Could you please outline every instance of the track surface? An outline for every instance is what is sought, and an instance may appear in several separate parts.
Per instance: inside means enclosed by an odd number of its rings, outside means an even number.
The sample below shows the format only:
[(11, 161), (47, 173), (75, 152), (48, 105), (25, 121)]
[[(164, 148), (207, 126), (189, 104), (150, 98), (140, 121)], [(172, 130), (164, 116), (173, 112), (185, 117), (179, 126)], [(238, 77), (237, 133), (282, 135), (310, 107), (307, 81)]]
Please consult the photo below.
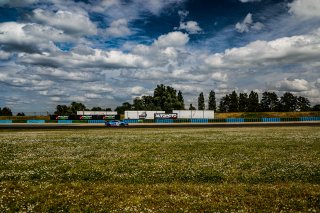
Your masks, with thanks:
[(99, 129), (106, 128), (110, 129), (115, 128), (205, 128), (203, 127), (210, 128), (222, 128), (255, 127), (284, 127), (284, 126), (288, 127), (293, 126), (297, 127), (302, 126), (309, 126), (320, 127), (320, 122), (281, 122), (277, 123), (198, 123), (184, 123), (162, 124), (157, 124), (153, 123), (147, 124), (146, 123), (140, 124), (131, 124), (127, 127), (105, 127), (104, 124), (16, 124), (18, 123), (10, 124), (0, 124), (0, 130), (8, 129), (13, 129), (17, 130), (22, 129)]

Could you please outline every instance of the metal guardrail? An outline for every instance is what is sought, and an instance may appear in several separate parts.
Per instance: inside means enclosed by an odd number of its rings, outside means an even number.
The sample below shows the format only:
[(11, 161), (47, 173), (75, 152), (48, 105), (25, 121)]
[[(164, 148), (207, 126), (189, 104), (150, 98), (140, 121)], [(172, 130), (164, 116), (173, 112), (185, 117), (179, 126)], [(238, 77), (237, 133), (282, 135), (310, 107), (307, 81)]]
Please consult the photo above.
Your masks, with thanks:
[[(238, 118), (216, 119), (160, 119), (152, 120), (130, 119), (124, 120), (127, 122), (132, 124), (137, 123), (254, 123), (252, 122), (261, 123), (269, 123), (292, 122), (315, 122), (320, 121), (320, 117), (301, 117), (299, 118), (255, 118), (251, 119), (245, 118)], [(55, 121), (49, 120), (26, 120), (28, 121), (22, 120), (0, 120), (0, 124), (21, 123), (30, 123), (34, 124), (51, 123), (67, 124), (78, 123), (87, 123), (92, 124), (97, 123), (101, 123), (101, 124), (105, 122), (105, 120), (59, 120)]]

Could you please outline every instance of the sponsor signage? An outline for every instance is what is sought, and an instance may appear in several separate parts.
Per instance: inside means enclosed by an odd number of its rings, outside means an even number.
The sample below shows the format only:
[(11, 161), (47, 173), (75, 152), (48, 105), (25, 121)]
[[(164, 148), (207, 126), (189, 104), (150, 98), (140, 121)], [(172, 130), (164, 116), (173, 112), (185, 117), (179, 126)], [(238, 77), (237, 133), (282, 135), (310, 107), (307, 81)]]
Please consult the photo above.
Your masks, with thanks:
[(178, 115), (177, 113), (155, 113), (154, 115), (154, 119), (177, 119)]
[(83, 115), (89, 115), (87, 116), (92, 115), (117, 115), (117, 112), (107, 111), (77, 111), (77, 115), (81, 115), (85, 116)]
[(139, 119), (145, 119), (147, 117), (147, 113), (145, 112), (144, 112), (139, 115)]
[(86, 115), (83, 116), (80, 116), (80, 120), (91, 120), (92, 118), (91, 114), (90, 116)]
[(105, 115), (107, 116), (103, 116), (103, 119), (115, 119), (115, 115)]
[(69, 116), (56, 116), (56, 120), (68, 120), (69, 118)]

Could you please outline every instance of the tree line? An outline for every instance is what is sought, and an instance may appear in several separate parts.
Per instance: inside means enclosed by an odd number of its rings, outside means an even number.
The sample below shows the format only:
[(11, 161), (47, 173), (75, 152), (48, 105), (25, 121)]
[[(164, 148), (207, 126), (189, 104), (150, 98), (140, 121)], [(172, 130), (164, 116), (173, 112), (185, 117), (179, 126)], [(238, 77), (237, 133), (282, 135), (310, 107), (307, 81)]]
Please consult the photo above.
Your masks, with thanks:
[(172, 87), (161, 84), (157, 86), (154, 90), (153, 96), (148, 96), (136, 97), (131, 105), (129, 102), (122, 103), (122, 106), (118, 106), (115, 110), (118, 114), (122, 114), (127, 110), (165, 111), (180, 110), (188, 109), (191, 110), (204, 110), (206, 109), (221, 112), (282, 112), (305, 111), (320, 111), (320, 104), (311, 107), (310, 101), (306, 98), (301, 96), (296, 96), (289, 92), (284, 93), (280, 98), (275, 92), (264, 92), (260, 100), (257, 92), (252, 91), (248, 94), (244, 93), (237, 94), (236, 90), (220, 99), (219, 105), (217, 105), (215, 92), (212, 89), (209, 93), (207, 106), (206, 106), (204, 94), (202, 91), (198, 97), (198, 108), (190, 104), (188, 108), (185, 107), (183, 95), (181, 91), (177, 91)]
[(275, 92), (271, 92), (265, 91), (267, 92), (262, 93), (262, 97), (259, 102), (259, 97), (257, 92), (251, 91), (249, 94), (245, 93), (239, 93), (239, 95), (234, 91), (230, 94), (228, 94), (221, 98), (219, 105), (219, 111), (222, 112), (286, 112), (319, 110), (320, 105), (317, 105), (312, 108), (310, 102), (307, 98), (300, 96), (296, 96), (289, 92), (284, 93), (280, 98)]
[[(307, 98), (300, 96), (296, 96), (289, 92), (284, 93), (280, 98), (275, 92), (264, 92), (260, 100), (257, 92), (252, 91), (249, 93), (238, 93), (235, 91), (222, 97), (218, 105), (217, 106), (215, 90), (209, 91), (207, 106), (205, 102), (205, 97), (203, 92), (200, 93), (197, 100), (198, 104), (197, 108), (191, 104), (187, 107), (185, 107), (184, 98), (182, 92), (176, 90), (172, 87), (161, 84), (154, 89), (153, 95), (138, 97), (134, 98), (133, 103), (125, 102), (122, 105), (115, 108), (118, 114), (124, 114), (124, 111), (129, 110), (163, 111), (182, 110), (188, 109), (191, 110), (206, 110), (204, 109), (213, 110), (219, 112), (282, 112), (305, 111), (320, 111), (320, 104), (311, 107), (310, 102)], [(111, 108), (94, 107), (90, 109), (86, 107), (83, 103), (73, 102), (69, 105), (57, 105), (54, 114), (57, 115), (76, 115), (78, 111), (112, 111)], [(9, 107), (5, 107), (0, 110), (0, 116), (12, 116), (12, 112)], [(18, 116), (24, 116), (24, 112), (16, 114)]]

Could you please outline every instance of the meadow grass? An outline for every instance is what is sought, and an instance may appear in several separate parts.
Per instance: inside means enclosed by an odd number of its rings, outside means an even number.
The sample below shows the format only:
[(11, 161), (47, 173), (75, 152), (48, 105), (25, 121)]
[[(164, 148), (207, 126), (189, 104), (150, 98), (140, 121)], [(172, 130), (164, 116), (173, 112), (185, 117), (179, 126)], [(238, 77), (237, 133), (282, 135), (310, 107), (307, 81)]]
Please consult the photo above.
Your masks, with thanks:
[(269, 127), (267, 128), (196, 128), (152, 129), (125, 129), (120, 128), (83, 130), (28, 130), (22, 131), (0, 130), (0, 212), (281, 212), (320, 212), (320, 127)]

